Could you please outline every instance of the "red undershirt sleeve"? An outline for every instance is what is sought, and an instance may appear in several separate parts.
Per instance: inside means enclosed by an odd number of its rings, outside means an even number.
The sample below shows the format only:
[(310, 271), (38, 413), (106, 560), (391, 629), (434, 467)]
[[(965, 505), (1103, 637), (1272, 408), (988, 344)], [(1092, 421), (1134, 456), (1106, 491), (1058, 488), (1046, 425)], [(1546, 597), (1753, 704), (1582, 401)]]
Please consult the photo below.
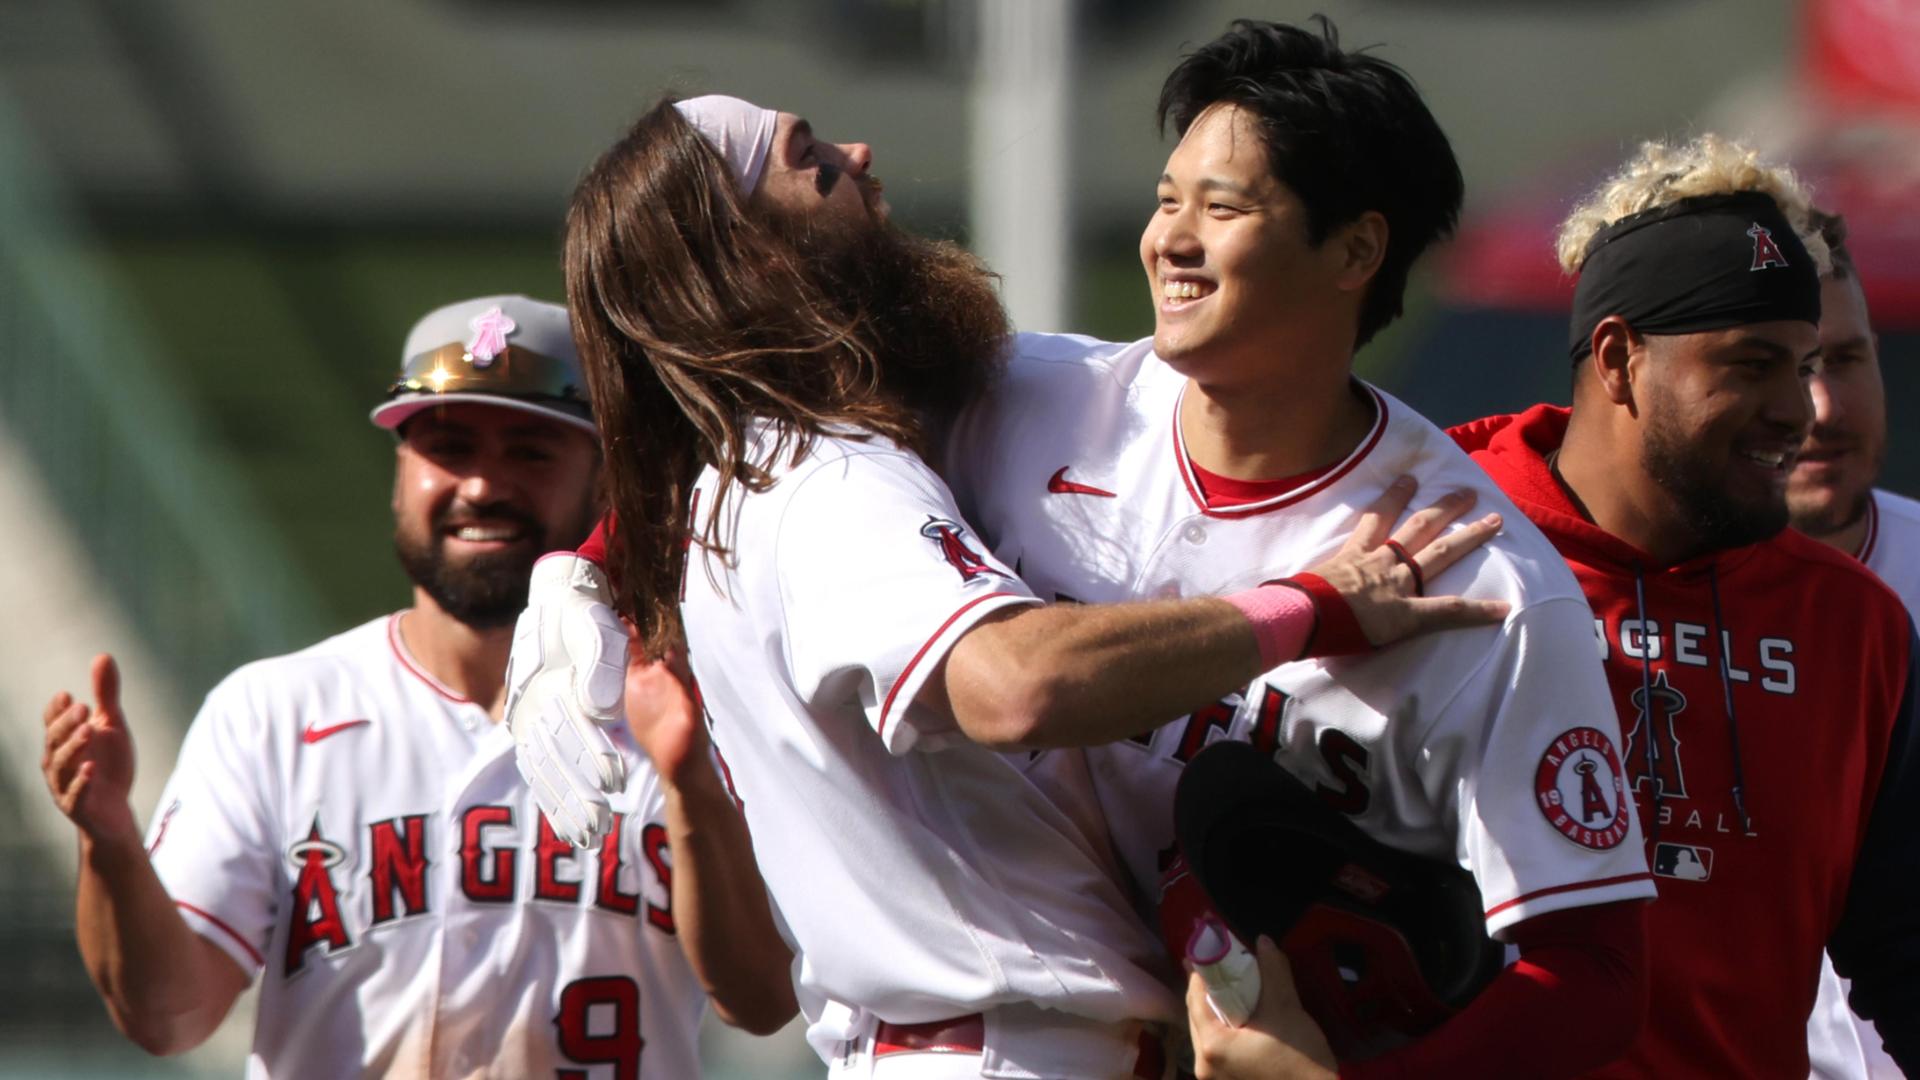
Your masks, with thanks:
[(589, 536), (576, 550), (575, 554), (594, 563), (603, 569), (607, 568), (607, 539), (612, 527), (613, 516), (610, 512), (598, 521)]
[(1629, 1049), (1640, 1032), (1648, 1007), (1644, 901), (1622, 901), (1545, 913), (1511, 926), (1506, 934), (1520, 949), (1520, 958), (1498, 975), (1467, 1008), (1423, 1039), (1366, 1062), (1341, 1064), (1341, 1080), (1398, 1080), (1402, 1078), (1483, 1076), (1496, 1061), (1503, 1077), (1574, 1077), (1614, 1060)]

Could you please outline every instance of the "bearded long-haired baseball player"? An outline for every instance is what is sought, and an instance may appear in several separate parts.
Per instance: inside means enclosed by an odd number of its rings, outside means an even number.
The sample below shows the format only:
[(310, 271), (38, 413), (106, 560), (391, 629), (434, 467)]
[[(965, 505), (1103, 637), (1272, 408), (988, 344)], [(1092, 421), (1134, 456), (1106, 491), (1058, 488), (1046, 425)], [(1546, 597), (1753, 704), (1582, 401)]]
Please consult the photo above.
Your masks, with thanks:
[[(600, 1075), (677, 1080), (699, 1075), (695, 1036), (709, 991), (723, 1017), (764, 1033), (793, 1015), (783, 947), (774, 934), (739, 819), (708, 759), (703, 730), (686, 709), (642, 708), (643, 722), (617, 730), (611, 746), (634, 775), (595, 851), (576, 850), (557, 836), (515, 772), (513, 740), (497, 721), (514, 618), (524, 605), (529, 567), (544, 550), (579, 541), (597, 515), (595, 430), (563, 308), (505, 295), (447, 305), (423, 317), (407, 338), (400, 375), (372, 420), (397, 435), (393, 500), (396, 551), (413, 584), (413, 605), (291, 655), (247, 664), (213, 689), (193, 723), (144, 841), (128, 801), (134, 755), (111, 658), (94, 661), (92, 707), (59, 693), (46, 708), (46, 783), (81, 837), (77, 932), (81, 953), (115, 1023), (146, 1051), (170, 1055), (203, 1042), (251, 982), (261, 987), (249, 1077)], [(616, 670), (637, 706), (648, 706), (674, 678), (658, 663)]]
[[(1501, 536), (1425, 585), (1508, 605), (1501, 625), (1451, 631), (1366, 655), (1272, 666), (1147, 735), (1087, 751), (1090, 772), (1118, 851), (1141, 891), (1153, 890), (1174, 851), (1174, 789), (1189, 761), (1214, 739), (1249, 740), (1380, 843), (1472, 872), (1487, 933), (1519, 947), (1519, 957), (1452, 1019), (1411, 1043), (1337, 1062), (1340, 1076), (1573, 1075), (1607, 1061), (1632, 1041), (1644, 1006), (1640, 911), (1654, 891), (1622, 780), (1619, 731), (1593, 651), (1591, 613), (1552, 549), (1440, 429), (1353, 374), (1353, 353), (1398, 316), (1410, 267), (1427, 246), (1453, 229), (1463, 184), (1447, 139), (1406, 75), (1380, 58), (1342, 49), (1330, 23), (1315, 29), (1245, 21), (1186, 57), (1165, 81), (1159, 110), (1177, 133), (1139, 249), (1155, 312), (1154, 337), (1127, 345), (1056, 336), (1023, 336), (1004, 385), (959, 420), (949, 458), (955, 491), (1001, 559), (1018, 564), (1040, 594), (1100, 603), (1140, 596), (1229, 594), (1262, 577), (1306, 567), (1340, 544), (1354, 519), (1404, 474), (1430, 492), (1464, 490), (1510, 519)], [(1337, 1064), (1318, 1028), (1290, 995), (1287, 961), (1275, 951), (1263, 957), (1261, 1003), (1247, 1027), (1230, 1026), (1189, 998), (1202, 1077), (1328, 1076)]]
[(1787, 529), (1789, 477), (1815, 414), (1807, 385), (1821, 363), (1822, 275), (1829, 251), (1810, 221), (1807, 194), (1793, 174), (1738, 144), (1709, 134), (1684, 144), (1649, 143), (1567, 220), (1558, 239), (1561, 265), (1579, 275), (1568, 348), (1574, 365), (1573, 405), (1481, 420), (1454, 433), (1572, 565), (1590, 604), (1626, 743), (1624, 763), (1649, 842), (1661, 899), (1649, 909), (1648, 942), (1655, 971), (1648, 1025), (1630, 1052), (1601, 1075), (1807, 1076), (1807, 1024), (1824, 946), (1902, 1069), (1920, 1071), (1920, 743), (1916, 744), (1913, 622), (1899, 599), (1852, 557)]
[[(585, 560), (561, 556), (541, 562), (513, 667), (510, 711), (529, 781), (544, 803), (594, 836), (604, 791), (619, 785), (584, 717), (611, 705), (594, 687), (595, 634), (615, 596), (653, 649), (682, 641), (789, 942), (810, 1039), (837, 1075), (1159, 1077), (1168, 1067), (1152, 1025), (1176, 1017), (1165, 961), (1118, 878), (1084, 774), (1069, 766), (1029, 772), (1032, 748), (1105, 741), (1155, 726), (1308, 649), (1363, 648), (1421, 630), (1499, 619), (1503, 603), (1410, 595), (1417, 574), (1383, 540), (1437, 573), (1498, 528), (1497, 517), (1439, 536), (1471, 501), (1447, 498), (1393, 530), (1414, 489), (1408, 483), (1383, 496), (1355, 540), (1309, 575), (1254, 580), (1232, 597), (1102, 606), (1042, 605), (1010, 566), (986, 553), (923, 455), (943, 422), (991, 378), (1007, 332), (987, 275), (966, 255), (892, 230), (866, 145), (825, 143), (801, 117), (712, 96), (660, 104), (594, 165), (575, 193), (566, 239), (570, 303), (609, 452), (611, 588)], [(545, 626), (577, 626), (573, 646)]]

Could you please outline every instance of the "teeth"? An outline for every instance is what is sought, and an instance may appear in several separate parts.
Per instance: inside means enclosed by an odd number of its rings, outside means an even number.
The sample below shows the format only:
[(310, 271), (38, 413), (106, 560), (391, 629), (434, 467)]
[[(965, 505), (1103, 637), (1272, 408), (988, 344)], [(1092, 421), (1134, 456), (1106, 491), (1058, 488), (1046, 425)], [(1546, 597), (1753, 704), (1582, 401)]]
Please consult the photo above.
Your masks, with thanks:
[(1748, 451), (1744, 456), (1768, 467), (1776, 469), (1781, 468), (1787, 459), (1787, 455), (1783, 452)]
[(1194, 299), (1203, 295), (1203, 288), (1200, 283), (1191, 281), (1164, 281), (1163, 286), (1163, 296), (1169, 299)]
[(504, 541), (513, 539), (517, 533), (514, 529), (507, 527), (492, 527), (467, 526), (457, 529), (455, 534), (459, 539), (472, 542)]

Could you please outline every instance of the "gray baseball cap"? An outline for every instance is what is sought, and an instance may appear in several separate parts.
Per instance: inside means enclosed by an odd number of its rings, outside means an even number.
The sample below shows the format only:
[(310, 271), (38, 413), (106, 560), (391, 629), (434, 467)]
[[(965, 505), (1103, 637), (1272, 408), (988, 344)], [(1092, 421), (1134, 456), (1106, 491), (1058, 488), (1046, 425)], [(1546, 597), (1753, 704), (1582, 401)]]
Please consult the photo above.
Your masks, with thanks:
[(420, 410), (452, 403), (478, 403), (513, 408), (544, 415), (594, 433), (595, 426), (565, 307), (520, 295), (482, 297), (447, 305), (430, 312), (414, 325), (403, 346), (400, 375), (389, 389), (387, 400), (372, 410), (371, 419), (380, 427), (394, 429)]

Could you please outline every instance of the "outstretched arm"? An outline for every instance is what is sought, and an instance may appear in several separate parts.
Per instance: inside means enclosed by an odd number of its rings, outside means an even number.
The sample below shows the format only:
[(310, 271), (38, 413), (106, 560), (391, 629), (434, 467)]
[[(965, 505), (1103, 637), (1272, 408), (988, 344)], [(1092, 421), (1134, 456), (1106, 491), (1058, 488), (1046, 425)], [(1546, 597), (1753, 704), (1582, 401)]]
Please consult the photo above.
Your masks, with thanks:
[(133, 746), (119, 702), (119, 673), (110, 655), (94, 659), (91, 674), (95, 704), (90, 708), (63, 691), (52, 698), (44, 712), (43, 773), (55, 803), (77, 827), (80, 849), (75, 932), (83, 961), (117, 1028), (151, 1054), (174, 1054), (199, 1045), (218, 1026), (249, 979), (224, 951), (188, 927), (151, 866), (128, 800), (135, 768)]
[(660, 774), (666, 793), (667, 826), (672, 855), (672, 905), (681, 946), (721, 1020), (761, 1036), (778, 1030), (798, 1012), (790, 974), (792, 955), (775, 927), (766, 891), (755, 864), (745, 823), (711, 761), (709, 743), (683, 656), (673, 654), (660, 661), (644, 660), (635, 647), (626, 673), (625, 700), (630, 728)]
[(1499, 532), (1499, 517), (1491, 514), (1445, 536), (1442, 530), (1472, 507), (1471, 492), (1446, 495), (1393, 530), (1415, 490), (1411, 478), (1403, 478), (1364, 514), (1354, 533), (1335, 556), (1310, 571), (1325, 584), (1311, 593), (1272, 583), (1237, 596), (1103, 605), (1054, 605), (991, 615), (958, 641), (916, 702), (951, 716), (971, 739), (1002, 750), (1102, 744), (1130, 737), (1209, 703), (1286, 660), (1345, 651), (1347, 646), (1383, 646), (1420, 632), (1497, 622), (1507, 614), (1504, 602), (1418, 596), (1420, 585)]

